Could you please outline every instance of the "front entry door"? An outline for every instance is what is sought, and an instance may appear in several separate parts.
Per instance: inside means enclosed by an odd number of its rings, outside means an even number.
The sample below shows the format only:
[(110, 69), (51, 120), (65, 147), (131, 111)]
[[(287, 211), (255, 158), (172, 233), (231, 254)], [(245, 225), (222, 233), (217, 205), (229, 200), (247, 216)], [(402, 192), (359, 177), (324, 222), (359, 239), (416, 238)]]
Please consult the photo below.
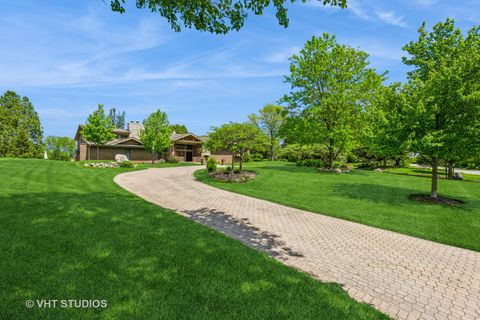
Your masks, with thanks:
[(129, 161), (130, 159), (131, 161), (131, 150), (129, 149), (125, 149), (125, 155)]
[(189, 162), (193, 161), (193, 152), (191, 151), (186, 151), (186, 161)]

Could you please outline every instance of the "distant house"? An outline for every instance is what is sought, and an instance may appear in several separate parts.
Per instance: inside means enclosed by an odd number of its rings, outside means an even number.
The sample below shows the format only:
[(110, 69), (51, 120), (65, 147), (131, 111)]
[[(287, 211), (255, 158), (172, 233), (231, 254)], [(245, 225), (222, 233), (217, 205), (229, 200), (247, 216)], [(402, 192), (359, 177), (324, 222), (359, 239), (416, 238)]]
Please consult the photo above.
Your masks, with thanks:
[[(116, 154), (124, 154), (130, 161), (151, 161), (152, 157), (152, 153), (145, 149), (140, 139), (140, 131), (144, 128), (143, 123), (138, 121), (134, 122), (129, 122), (126, 129), (113, 129), (113, 133), (117, 136), (115, 139), (99, 146), (99, 153), (98, 160), (114, 160)], [(192, 133), (178, 134), (174, 132), (172, 135), (172, 146), (164, 153), (156, 153), (154, 156), (155, 160), (165, 159), (168, 157), (176, 157), (179, 161), (204, 163), (207, 157), (211, 157), (216, 159), (218, 163), (225, 164), (230, 164), (232, 161), (232, 155), (226, 152), (204, 152), (203, 147), (205, 139)], [(97, 160), (96, 144), (88, 142), (81, 134), (81, 126), (78, 126), (74, 139), (77, 144), (76, 160)]]

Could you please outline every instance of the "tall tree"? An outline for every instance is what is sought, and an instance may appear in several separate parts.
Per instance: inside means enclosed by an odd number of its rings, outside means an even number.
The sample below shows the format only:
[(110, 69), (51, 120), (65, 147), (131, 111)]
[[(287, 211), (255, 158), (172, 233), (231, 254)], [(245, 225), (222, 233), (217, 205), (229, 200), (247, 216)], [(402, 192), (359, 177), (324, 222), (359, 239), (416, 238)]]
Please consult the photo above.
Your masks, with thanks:
[(42, 139), (43, 134), (38, 115), (32, 104), (27, 97), (21, 97), (13, 91), (7, 91), (4, 95), (0, 96), (0, 156), (17, 157), (39, 157), (43, 154)]
[(176, 134), (181, 134), (188, 133), (188, 130), (186, 126), (181, 124), (174, 124), (170, 126), (173, 132), (178, 133)]
[[(105, 115), (104, 105), (99, 104), (97, 109), (93, 113), (88, 116), (86, 123), (82, 128), (81, 134), (88, 142), (96, 144), (96, 160), (99, 160), (99, 145), (107, 142), (114, 139), (116, 135), (112, 132), (113, 128), (113, 125), (110, 117)], [(91, 153), (89, 144), (89, 160)]]
[(286, 135), (303, 144), (318, 143), (326, 146), (328, 154), (327, 159), (327, 166), (332, 168), (342, 153), (348, 153), (358, 141), (359, 132), (361, 127), (361, 113), (370, 102), (371, 97), (383, 81), (383, 77), (377, 74), (374, 69), (368, 68), (368, 56), (365, 52), (337, 43), (335, 36), (326, 33), (321, 37), (312, 37), (298, 55), (293, 55), (290, 59), (290, 76), (285, 77), (285, 81), (291, 85), (291, 92), (282, 99), (288, 106), (288, 119), (286, 123), (295, 134)]
[(109, 117), (111, 121), (114, 128), (124, 129), (125, 128), (126, 120), (125, 122), (126, 113), (125, 111), (121, 112), (119, 111), (117, 112), (116, 108), (111, 108), (109, 111)]
[(404, 63), (414, 68), (408, 73), (408, 82), (410, 104), (409, 113), (414, 134), (413, 145), (414, 150), (430, 159), (432, 171), (431, 197), (438, 197), (437, 187), (438, 169), (439, 160), (466, 159), (478, 153), (480, 148), (480, 85), (480, 39), (480, 27), (474, 27), (464, 36), (460, 29), (455, 28), (453, 19), (448, 19), (444, 22), (436, 24), (429, 33), (424, 22), (418, 31), (419, 35), (418, 39), (407, 44), (403, 49), (410, 55), (403, 58)]
[(239, 158), (239, 167), (240, 173), (243, 169), (243, 163), (246, 156), (252, 149), (259, 149), (267, 144), (266, 137), (258, 127), (253, 125), (250, 123), (231, 123), (225, 124), (219, 127), (214, 127), (212, 131), (208, 134), (207, 140), (205, 144), (205, 148), (212, 151), (227, 151), (232, 153), (232, 168), (235, 169), (235, 158)]
[(373, 156), (379, 160), (394, 159), (398, 167), (402, 158), (404, 158), (410, 147), (412, 133), (409, 124), (408, 119), (405, 113), (406, 104), (406, 96), (400, 83), (395, 83), (387, 87), (380, 87), (371, 104), (367, 106), (364, 114), (365, 126), (363, 138), (363, 144), (366, 148), (369, 155)]
[(76, 146), (75, 141), (69, 137), (53, 136), (47, 136), (45, 139), (45, 144), (47, 151), (49, 159), (56, 160), (60, 160), (67, 161), (71, 159), (75, 156)]
[[(284, 3), (295, 2), (299, 0), (280, 0), (271, 1), (267, 0), (226, 0), (208, 1), (202, 0), (192, 1), (180, 0), (176, 1), (166, 0), (136, 0), (136, 7), (140, 9), (148, 8), (151, 12), (157, 12), (162, 17), (166, 19), (172, 28), (178, 33), (181, 29), (181, 24), (188, 28), (195, 28), (196, 30), (219, 34), (225, 34), (232, 30), (240, 30), (243, 26), (247, 17), (250, 12), (256, 15), (262, 15), (264, 10), (268, 8), (272, 3), (276, 10), (276, 16), (280, 25), (284, 27), (288, 26), (287, 10)], [(111, 0), (111, 7), (113, 11), (123, 13), (127, 10), (124, 8), (125, 0)], [(317, 0), (325, 5), (338, 6), (345, 9), (347, 0)], [(300, 0), (302, 3), (308, 0)]]
[(276, 148), (279, 144), (279, 132), (281, 127), (284, 122), (284, 108), (281, 106), (270, 104), (266, 104), (263, 108), (259, 110), (259, 114), (253, 114), (249, 115), (249, 119), (251, 123), (257, 126), (268, 136), (269, 140), (269, 154), (272, 161), (275, 159), (276, 153)]
[(154, 112), (150, 114), (148, 118), (143, 121), (144, 127), (140, 132), (140, 138), (142, 142), (146, 149), (152, 151), (152, 164), (154, 164), (155, 158), (155, 152), (159, 153), (166, 151), (172, 142), (171, 136), (172, 130), (169, 124), (167, 114), (158, 109)]

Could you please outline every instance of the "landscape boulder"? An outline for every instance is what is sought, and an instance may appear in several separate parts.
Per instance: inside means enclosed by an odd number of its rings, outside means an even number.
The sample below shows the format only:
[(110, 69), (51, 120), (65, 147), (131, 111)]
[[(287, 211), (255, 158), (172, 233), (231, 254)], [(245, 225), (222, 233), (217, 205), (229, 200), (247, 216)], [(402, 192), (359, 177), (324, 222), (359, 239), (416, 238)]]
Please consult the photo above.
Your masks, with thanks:
[(121, 154), (116, 154), (115, 156), (115, 160), (116, 162), (120, 162), (129, 161), (127, 157), (125, 156), (127, 155)]
[(457, 180), (462, 180), (464, 179), (462, 174), (460, 173), (455, 173), (454, 175), (453, 173), (452, 179)]

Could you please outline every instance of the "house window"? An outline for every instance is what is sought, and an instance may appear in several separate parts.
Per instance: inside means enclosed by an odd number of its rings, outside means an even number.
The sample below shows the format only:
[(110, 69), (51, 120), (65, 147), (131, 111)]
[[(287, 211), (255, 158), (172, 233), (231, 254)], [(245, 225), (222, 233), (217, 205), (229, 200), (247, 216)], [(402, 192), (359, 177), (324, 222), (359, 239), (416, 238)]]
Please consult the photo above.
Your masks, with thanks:
[(125, 152), (124, 153), (128, 160), (131, 160), (131, 149), (125, 149)]

